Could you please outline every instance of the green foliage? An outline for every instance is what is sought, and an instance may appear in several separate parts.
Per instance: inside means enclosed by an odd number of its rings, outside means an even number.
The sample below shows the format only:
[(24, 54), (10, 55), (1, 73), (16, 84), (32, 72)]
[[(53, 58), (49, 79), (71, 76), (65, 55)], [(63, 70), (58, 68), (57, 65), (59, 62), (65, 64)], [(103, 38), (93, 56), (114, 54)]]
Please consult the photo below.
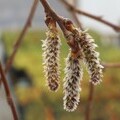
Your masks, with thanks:
[[(14, 65), (18, 68), (23, 68), (27, 70), (27, 71), (31, 76), (33, 80), (35, 88), (37, 88), (38, 92), (39, 92), (37, 100), (33, 101), (27, 108), (26, 113), (26, 120), (45, 120), (47, 116), (46, 117), (46, 112), (45, 112), (47, 108), (51, 108), (56, 119), (57, 120), (79, 120), (79, 119), (83, 120), (84, 118), (85, 111), (87, 102), (87, 98), (89, 89), (88, 75), (86, 71), (82, 82), (81, 102), (79, 107), (76, 112), (70, 113), (69, 113), (63, 110), (62, 99), (63, 95), (62, 88), (62, 80), (64, 76), (64, 74), (63, 70), (65, 66), (64, 58), (66, 58), (69, 49), (67, 45), (65, 40), (61, 37), (62, 38), (61, 55), (60, 53), (61, 58), (60, 63), (61, 61), (61, 87), (60, 87), (58, 92), (56, 93), (50, 92), (46, 86), (45, 85), (45, 79), (43, 71), (42, 60), (42, 56), (41, 39), (45, 39), (45, 35), (44, 31), (40, 31), (36, 30), (37, 31), (31, 31), (27, 33), (19, 50), (15, 58)], [(119, 95), (120, 87), (120, 78), (119, 69), (107, 69), (104, 73), (103, 83), (99, 86), (96, 86), (96, 90), (94, 95), (94, 99), (93, 114), (92, 113), (93, 120), (106, 120), (110, 119), (110, 120), (114, 119), (119, 120), (120, 118), (119, 114), (120, 112), (120, 101), (119, 103), (120, 97), (120, 93)], [(100, 52), (100, 57), (102, 61), (111, 62), (116, 62), (120, 61), (120, 52), (119, 54), (120, 49), (113, 46), (106, 46), (102, 44), (101, 40), (102, 40), (101, 36), (93, 31), (90, 32), (90, 33), (96, 41), (99, 47), (99, 48), (96, 50)], [(19, 34), (19, 31), (15, 32), (5, 32), (4, 35), (8, 56), (12, 52), (14, 43), (17, 38)]]

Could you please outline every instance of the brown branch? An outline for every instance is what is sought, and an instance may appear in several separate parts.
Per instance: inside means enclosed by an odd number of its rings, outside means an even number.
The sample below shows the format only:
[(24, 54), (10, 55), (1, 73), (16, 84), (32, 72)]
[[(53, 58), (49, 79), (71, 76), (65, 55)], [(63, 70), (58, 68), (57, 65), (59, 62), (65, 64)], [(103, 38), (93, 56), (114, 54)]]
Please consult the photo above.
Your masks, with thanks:
[(32, 20), (34, 16), (34, 14), (36, 10), (38, 4), (38, 0), (34, 0), (34, 2), (30, 11), (30, 13), (24, 26), (22, 31), (21, 32), (17, 40), (16, 41), (15, 46), (14, 44), (14, 49), (6, 64), (5, 69), (5, 73), (7, 73), (7, 72), (10, 68), (12, 64), (16, 54), (18, 50), (25, 35), (28, 29), (31, 25)]
[(46, 107), (44, 108), (45, 110), (45, 114), (46, 120), (55, 120), (55, 117), (54, 112), (52, 108), (53, 107)]
[(67, 0), (62, 0), (60, 1), (64, 2), (64, 5), (65, 3), (67, 7), (68, 5), (68, 9), (72, 11), (74, 11), (79, 14), (83, 15), (90, 18), (102, 23), (110, 27), (116, 31), (116, 32), (120, 32), (120, 26), (118, 26), (106, 20), (102, 19), (102, 17), (101, 16), (97, 16), (89, 13), (81, 10), (79, 9), (74, 8), (74, 6), (73, 6), (67, 2), (65, 1)]
[(74, 40), (72, 35), (70, 35), (70, 32), (69, 34), (68, 29), (71, 29), (71, 26), (70, 26), (72, 22), (73, 21), (71, 21), (68, 19), (66, 19), (56, 14), (54, 10), (50, 7), (49, 3), (45, 0), (40, 0), (40, 1), (44, 8), (46, 16), (48, 16), (52, 17), (53, 20), (58, 23), (58, 24), (62, 31), (64, 35), (67, 39), (65, 40), (67, 40), (67, 44), (69, 45), (72, 50), (73, 51), (77, 53), (78, 53), (79, 49), (79, 46), (78, 46), (76, 41)]
[(120, 68), (120, 63), (107, 63), (103, 62), (102, 65), (106, 68)]
[(0, 63), (0, 71), (1, 79), (3, 83), (4, 86), (7, 99), (7, 101), (11, 109), (13, 116), (14, 120), (18, 120), (17, 112), (12, 98), (10, 91), (9, 86), (6, 79), (3, 68), (2, 69), (1, 60)]
[(89, 91), (88, 102), (86, 110), (85, 120), (90, 120), (91, 116), (92, 105), (93, 99), (94, 90), (94, 86), (90, 81), (89, 86), (90, 91), (89, 89)]

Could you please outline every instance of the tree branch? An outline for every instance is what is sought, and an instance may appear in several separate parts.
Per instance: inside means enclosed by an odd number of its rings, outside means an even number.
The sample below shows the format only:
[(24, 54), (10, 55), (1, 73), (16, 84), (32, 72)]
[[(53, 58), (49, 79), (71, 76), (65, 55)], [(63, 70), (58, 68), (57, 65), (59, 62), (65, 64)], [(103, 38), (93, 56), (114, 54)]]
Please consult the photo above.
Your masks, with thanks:
[(5, 69), (5, 73), (7, 73), (7, 72), (11, 66), (15, 57), (16, 54), (18, 50), (25, 35), (29, 27), (31, 26), (32, 20), (34, 16), (34, 14), (36, 10), (38, 4), (38, 0), (34, 0), (34, 2), (30, 11), (30, 13), (24, 26), (22, 31), (21, 32), (17, 40), (16, 41), (15, 46), (14, 44), (14, 49), (6, 64)]
[(86, 111), (85, 120), (90, 120), (91, 115), (90, 117), (91, 113), (92, 107), (93, 98), (94, 90), (94, 85), (90, 82), (89, 86), (89, 90), (88, 101), (87, 108), (86, 106)]
[(110, 27), (116, 31), (116, 32), (120, 32), (120, 26), (118, 26), (106, 20), (102, 19), (102, 17), (100, 16), (96, 16), (87, 12), (83, 11), (79, 9), (77, 9), (73, 6), (67, 2), (65, 1), (67, 0), (61, 0), (68, 8), (68, 9), (77, 13), (85, 16), (97, 21), (102, 23)]
[(7, 99), (7, 101), (11, 109), (13, 116), (14, 120), (18, 120), (17, 112), (12, 98), (10, 91), (9, 86), (6, 79), (3, 68), (2, 67), (1, 60), (0, 63), (0, 71), (1, 79), (3, 83), (4, 86)]
[(106, 68), (120, 68), (120, 63), (107, 63), (103, 62), (102, 65)]

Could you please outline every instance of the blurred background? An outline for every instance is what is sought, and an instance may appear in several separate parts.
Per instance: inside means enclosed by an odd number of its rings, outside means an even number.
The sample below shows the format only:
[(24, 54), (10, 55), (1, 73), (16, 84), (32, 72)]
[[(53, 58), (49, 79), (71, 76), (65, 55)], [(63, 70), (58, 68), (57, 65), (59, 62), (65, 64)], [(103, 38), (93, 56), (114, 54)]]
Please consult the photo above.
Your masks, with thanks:
[[(84, 71), (84, 75), (82, 83), (82, 89), (81, 93), (80, 103), (76, 111), (71, 113), (67, 112), (63, 109), (63, 98), (62, 81), (64, 77), (64, 72), (63, 70), (65, 66), (64, 60), (68, 53), (69, 48), (65, 41), (61, 32), (60, 33), (62, 41), (61, 52), (60, 56), (61, 68), (61, 85), (58, 92), (54, 93), (48, 90), (48, 89), (45, 85), (45, 79), (43, 71), (42, 59), (41, 40), (45, 39), (46, 35), (45, 34), (47, 28), (44, 23), (44, 16), (43, 8), (39, 2), (34, 18), (32, 22), (32, 26), (26, 34), (22, 43), (15, 57), (13, 64), (8, 73), (7, 77), (9, 84), (11, 88), (18, 112), (19, 112), (20, 120), (55, 120), (84, 120), (85, 118), (86, 108), (88, 103), (89, 85), (89, 78), (85, 68)], [(0, 59), (4, 65), (8, 58), (11, 54), (13, 50), (13, 46), (21, 31), (25, 23), (30, 11), (31, 7), (33, 3), (33, 0), (19, 0), (21, 1), (13, 0), (0, 0)], [(104, 71), (104, 75), (103, 82), (99, 85), (95, 87), (93, 104), (92, 111), (91, 120), (120, 120), (120, 72), (120, 68), (106, 68)], [(116, 33), (110, 28), (98, 22), (85, 17), (78, 15), (79, 19), (85, 29), (89, 28), (89, 32), (93, 37), (98, 45), (97, 51), (99, 51), (101, 60), (108, 63), (110, 62), (115, 63), (120, 61), (120, 33)], [(102, 0), (98, 1), (94, 0), (84, 1), (86, 0), (66, 0), (69, 2), (79, 8), (94, 14), (100, 16), (116, 24), (120, 24), (120, 6), (119, 8), (120, 0), (105, 0), (107, 1)], [(13, 120), (8, 104), (7, 104), (3, 86), (1, 84), (0, 89), (0, 120)], [(58, 0), (48, 0), (57, 13), (62, 16), (70, 18), (74, 20), (71, 14), (67, 10), (65, 6)]]

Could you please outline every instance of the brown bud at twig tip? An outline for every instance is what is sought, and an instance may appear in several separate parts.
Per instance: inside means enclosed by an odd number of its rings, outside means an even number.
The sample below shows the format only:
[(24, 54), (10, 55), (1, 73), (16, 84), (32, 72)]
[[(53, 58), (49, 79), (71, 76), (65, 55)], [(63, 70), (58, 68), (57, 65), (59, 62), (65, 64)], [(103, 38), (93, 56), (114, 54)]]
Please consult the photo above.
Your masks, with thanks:
[(65, 75), (63, 88), (64, 90), (64, 99), (63, 97), (64, 103), (64, 109), (67, 111), (71, 112), (75, 110), (76, 109), (79, 102), (79, 98), (80, 98), (79, 92), (81, 91), (80, 84), (80, 82), (82, 78), (82, 73), (83, 75), (82, 69), (79, 62), (79, 57), (75, 58), (72, 57), (70, 52), (66, 60), (66, 62)]
[(47, 81), (47, 85), (48, 85), (50, 90), (55, 91), (58, 89), (59, 85), (60, 74), (59, 69), (59, 57), (60, 43), (61, 45), (56, 28), (54, 28), (54, 25), (52, 29), (50, 28), (47, 33), (47, 35), (46, 33), (47, 37), (46, 40), (43, 40), (43, 45), (42, 45), (44, 53), (43, 53), (44, 69), (45, 74)]
[(72, 32), (75, 27), (72, 21), (68, 19), (64, 19), (64, 25), (67, 30)]

